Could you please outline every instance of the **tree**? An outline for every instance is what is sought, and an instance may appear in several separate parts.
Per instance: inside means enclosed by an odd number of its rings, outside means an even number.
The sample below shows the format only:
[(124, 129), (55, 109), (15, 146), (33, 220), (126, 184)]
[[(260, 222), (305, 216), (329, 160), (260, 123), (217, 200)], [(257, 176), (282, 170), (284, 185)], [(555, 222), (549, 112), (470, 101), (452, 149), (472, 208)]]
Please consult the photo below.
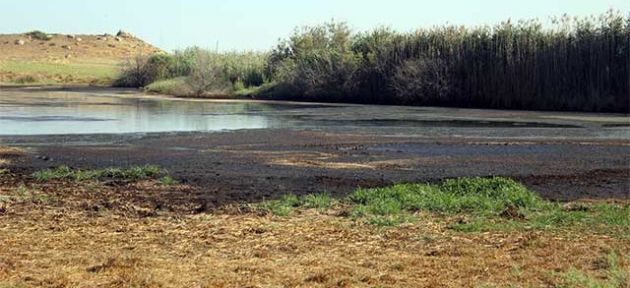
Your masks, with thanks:
[(446, 99), (450, 91), (448, 70), (445, 64), (437, 59), (420, 58), (405, 61), (396, 71), (392, 80), (392, 88), (395, 92), (395, 96), (404, 104), (438, 104)]

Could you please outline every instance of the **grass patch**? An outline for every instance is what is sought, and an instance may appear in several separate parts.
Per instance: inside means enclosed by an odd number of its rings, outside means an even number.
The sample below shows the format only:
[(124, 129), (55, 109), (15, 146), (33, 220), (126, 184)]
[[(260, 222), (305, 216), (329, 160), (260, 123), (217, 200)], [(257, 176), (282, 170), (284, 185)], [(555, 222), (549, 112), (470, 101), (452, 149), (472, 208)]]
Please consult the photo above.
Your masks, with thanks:
[(46, 194), (39, 190), (22, 185), (16, 188), (11, 191), (10, 195), (0, 195), (0, 205), (11, 203), (24, 203), (29, 202), (33, 203), (48, 204), (58, 201), (57, 197)]
[(169, 186), (174, 185), (179, 183), (176, 180), (170, 176), (166, 175), (168, 176), (161, 177), (163, 178), (158, 179), (158, 183), (159, 183), (162, 185)]
[(16, 60), (0, 62), (0, 72), (8, 72), (22, 75), (12, 81), (15, 83), (22, 84), (45, 83), (44, 84), (67, 81), (88, 81), (110, 79), (118, 78), (119, 70), (117, 63), (66, 63), (44, 62)]
[(571, 210), (559, 203), (547, 201), (514, 180), (498, 177), (492, 178), (467, 178), (449, 179), (437, 184), (401, 184), (383, 188), (358, 189), (340, 202), (333, 199), (329, 194), (310, 195), (299, 197), (290, 194), (278, 200), (263, 202), (262, 207), (274, 215), (287, 216), (296, 208), (317, 209), (324, 212), (339, 202), (349, 208), (349, 216), (354, 219), (378, 226), (395, 226), (400, 224), (414, 222), (418, 212), (427, 212), (451, 222), (447, 226), (451, 229), (462, 232), (482, 232), (496, 230), (518, 230), (531, 229), (542, 230), (565, 229), (580, 229), (622, 237), (630, 235), (630, 205), (602, 204), (593, 205), (583, 204), (579, 205), (581, 209)]
[(561, 279), (561, 285), (558, 286), (568, 288), (573, 287), (596, 288), (609, 288), (630, 287), (630, 270), (621, 267), (621, 258), (614, 252), (609, 254), (603, 263), (606, 269), (604, 279), (595, 278), (574, 268), (568, 272), (559, 275)]
[(349, 196), (349, 201), (357, 206), (353, 213), (359, 216), (368, 214), (379, 215), (390, 215), (408, 212), (426, 211), (450, 214), (467, 213), (482, 215), (491, 215), (500, 213), (509, 207), (520, 210), (533, 210), (541, 208), (547, 204), (537, 195), (529, 191), (522, 185), (512, 180), (504, 178), (462, 178), (449, 180), (437, 185), (419, 184), (402, 184), (384, 188), (366, 189), (359, 189)]
[(163, 94), (177, 96), (187, 96), (192, 94), (191, 89), (187, 86), (185, 77), (180, 77), (176, 78), (156, 81), (148, 85), (144, 88), (145, 92)]
[(128, 181), (135, 181), (149, 179), (153, 179), (165, 173), (159, 166), (147, 165), (145, 166), (136, 166), (128, 168), (110, 168), (94, 170), (76, 170), (66, 166), (62, 166), (52, 169), (47, 169), (35, 172), (32, 176), (38, 181), (44, 182), (54, 180), (72, 180), (78, 182), (89, 180), (97, 180), (108, 179)]

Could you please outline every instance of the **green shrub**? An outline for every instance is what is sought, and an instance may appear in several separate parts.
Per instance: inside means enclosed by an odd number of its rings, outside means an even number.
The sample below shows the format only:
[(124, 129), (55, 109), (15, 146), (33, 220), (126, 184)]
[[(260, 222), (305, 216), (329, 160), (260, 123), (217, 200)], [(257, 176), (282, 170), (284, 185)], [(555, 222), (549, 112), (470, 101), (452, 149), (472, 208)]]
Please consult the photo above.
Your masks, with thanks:
[(52, 39), (52, 35), (50, 35), (41, 31), (35, 30), (36, 31), (32, 31), (25, 34), (28, 36), (29, 36), (34, 39), (44, 41), (48, 41)]
[(144, 91), (154, 93), (171, 95), (178, 96), (187, 96), (192, 94), (191, 90), (188, 86), (185, 77), (180, 77), (169, 79), (156, 81), (144, 87)]
[(39, 81), (35, 76), (29, 75), (25, 75), (27, 76), (21, 76), (14, 80), (15, 83), (20, 84), (30, 84), (35, 83)]

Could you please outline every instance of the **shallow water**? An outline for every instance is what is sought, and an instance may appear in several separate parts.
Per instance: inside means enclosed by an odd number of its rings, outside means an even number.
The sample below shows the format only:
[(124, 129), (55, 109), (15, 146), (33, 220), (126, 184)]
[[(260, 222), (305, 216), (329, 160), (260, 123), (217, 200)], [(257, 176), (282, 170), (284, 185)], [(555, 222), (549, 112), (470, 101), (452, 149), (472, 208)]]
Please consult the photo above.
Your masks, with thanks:
[(282, 105), (238, 103), (216, 103), (181, 101), (127, 97), (119, 97), (74, 93), (36, 94), (32, 95), (14, 94), (0, 94), (0, 135), (25, 135), (115, 133), (204, 131), (214, 131), (244, 129), (255, 129), (273, 127), (280, 124), (272, 118), (264, 116), (264, 112), (288, 108)]
[(125, 90), (75, 90), (5, 89), (0, 91), (0, 135), (56, 135), (79, 134), (116, 134), (162, 132), (203, 132), (275, 128), (316, 129), (355, 133), (396, 134), (431, 136), (565, 138), (630, 139), (630, 118), (626, 115), (577, 113), (538, 112), (394, 106), (356, 105), (335, 105), (283, 102), (221, 101), (189, 100), (142, 95)]

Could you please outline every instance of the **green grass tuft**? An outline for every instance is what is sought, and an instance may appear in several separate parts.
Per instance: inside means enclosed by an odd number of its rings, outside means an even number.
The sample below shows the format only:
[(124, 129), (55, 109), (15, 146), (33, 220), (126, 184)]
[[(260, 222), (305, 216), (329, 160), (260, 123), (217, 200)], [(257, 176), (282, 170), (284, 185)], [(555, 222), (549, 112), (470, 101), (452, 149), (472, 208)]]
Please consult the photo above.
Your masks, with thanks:
[(282, 199), (276, 200), (263, 202), (261, 206), (262, 209), (267, 211), (274, 215), (279, 216), (287, 216), (291, 215), (294, 209), (299, 206), (300, 200), (297, 196), (293, 195), (286, 195), (281, 198)]
[(408, 212), (426, 211), (453, 214), (461, 213), (488, 214), (498, 214), (509, 207), (532, 210), (539, 209), (545, 205), (544, 201), (534, 193), (529, 191), (519, 183), (509, 179), (508, 178), (464, 178), (447, 180), (438, 185), (416, 184), (401, 184), (390, 187), (370, 189), (360, 189), (351, 194), (348, 199), (361, 211), (376, 215), (389, 215)]
[[(630, 205), (601, 204), (597, 205), (583, 205), (585, 209), (574, 211), (565, 208), (559, 203), (547, 201), (514, 180), (499, 177), (485, 178), (462, 178), (446, 180), (438, 184), (401, 184), (383, 188), (359, 189), (341, 201), (350, 209), (348, 215), (353, 219), (377, 226), (395, 226), (400, 224), (414, 222), (417, 212), (427, 212), (445, 216), (441, 219), (457, 219), (447, 224), (448, 228), (461, 232), (510, 231), (532, 229), (540, 230), (569, 229), (598, 232), (617, 237), (630, 237)], [(328, 194), (300, 196), (290, 195), (285, 196), (279, 200), (263, 202), (262, 208), (275, 215), (288, 216), (297, 208), (316, 209), (324, 212), (339, 203)]]
[(110, 168), (94, 170), (76, 170), (66, 166), (62, 166), (52, 169), (47, 169), (35, 172), (32, 176), (38, 181), (43, 182), (53, 180), (72, 180), (79, 182), (89, 180), (112, 179), (116, 180), (135, 181), (154, 178), (165, 173), (159, 166), (147, 165), (145, 166), (136, 166), (128, 168)]
[(175, 180), (175, 179), (168, 175), (163, 177), (159, 179), (158, 178), (158, 182), (162, 185), (169, 186), (174, 185), (179, 183)]
[(179, 77), (176, 78), (161, 80), (154, 82), (144, 88), (146, 92), (162, 94), (177, 96), (188, 96), (192, 94), (191, 89), (187, 86), (186, 81), (186, 77)]

